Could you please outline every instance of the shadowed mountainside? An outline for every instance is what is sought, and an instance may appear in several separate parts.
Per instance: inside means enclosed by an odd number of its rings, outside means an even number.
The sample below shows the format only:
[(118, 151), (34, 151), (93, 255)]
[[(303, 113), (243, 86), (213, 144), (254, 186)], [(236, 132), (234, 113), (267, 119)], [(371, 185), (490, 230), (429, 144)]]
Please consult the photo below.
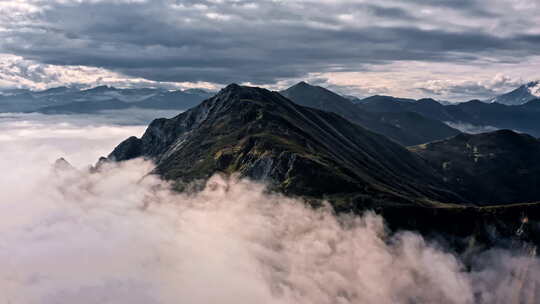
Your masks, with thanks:
[(349, 100), (324, 88), (317, 86), (312, 86), (304, 82), (301, 82), (281, 92), (281, 94), (298, 104), (337, 114), (368, 129), (386, 136), (406, 146), (419, 144), (450, 137), (460, 132), (437, 120), (425, 117), (416, 113), (397, 113), (394, 111), (387, 111), (392, 113), (369, 112), (356, 105)]
[(420, 145), (409, 149), (428, 161), (444, 178), (451, 189), (469, 200), (481, 205), (490, 205), (514, 203), (540, 202), (540, 164), (537, 160), (540, 156), (540, 141), (526, 134), (519, 134), (509, 130), (501, 130), (493, 132), (474, 135), (462, 134), (447, 140)]

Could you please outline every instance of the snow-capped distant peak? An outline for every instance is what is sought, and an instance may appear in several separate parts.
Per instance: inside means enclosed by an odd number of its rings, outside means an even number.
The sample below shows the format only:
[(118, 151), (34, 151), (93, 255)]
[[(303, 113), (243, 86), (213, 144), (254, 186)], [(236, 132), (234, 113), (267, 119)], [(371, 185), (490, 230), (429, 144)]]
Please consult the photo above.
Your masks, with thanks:
[(500, 95), (489, 101), (491, 102), (495, 102), (507, 105), (519, 105), (524, 104), (530, 101), (540, 97), (540, 81), (534, 81), (527, 83), (512, 91), (502, 95)]
[(540, 81), (533, 81), (535, 82), (530, 82), (527, 86), (530, 94), (535, 96), (536, 97), (540, 97)]

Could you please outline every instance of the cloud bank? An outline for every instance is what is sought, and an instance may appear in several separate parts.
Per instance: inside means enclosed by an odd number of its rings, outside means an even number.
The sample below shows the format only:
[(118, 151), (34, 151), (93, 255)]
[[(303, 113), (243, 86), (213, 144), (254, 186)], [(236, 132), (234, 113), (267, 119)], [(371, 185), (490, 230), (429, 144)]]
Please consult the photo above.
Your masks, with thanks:
[[(4, 302), (25, 304), (40, 303), (254, 303), (494, 303), (535, 303), (540, 270), (540, 261), (522, 253), (494, 250), (480, 254), (469, 271), (454, 254), (412, 232), (405, 232), (389, 235), (382, 218), (370, 213), (360, 217), (337, 217), (327, 208), (313, 210), (301, 201), (266, 193), (263, 185), (244, 180), (214, 176), (201, 193), (181, 194), (171, 191), (168, 183), (148, 174), (153, 165), (140, 159), (116, 165), (108, 164), (93, 174), (86, 170), (51, 169), (49, 159), (57, 153), (55, 140), (44, 142), (40, 149), (28, 149), (22, 136), (5, 142), (11, 149), (1, 149), (0, 202), (0, 287)], [(99, 129), (86, 129), (83, 137), (104, 137)], [(84, 139), (79, 147), (84, 151)]]
[[(17, 164), (37, 167), (48, 166), (60, 157), (68, 157), (74, 166), (83, 167), (93, 163), (101, 156), (106, 155), (122, 140), (133, 135), (140, 136), (144, 132), (146, 121), (140, 122), (136, 115), (130, 115), (130, 117), (123, 117), (116, 113), (109, 113), (110, 116), (66, 115), (21, 114), (3, 113), (0, 116), (0, 144), (2, 148), (0, 154), (5, 158), (6, 164)], [(126, 123), (120, 126), (119, 123)]]

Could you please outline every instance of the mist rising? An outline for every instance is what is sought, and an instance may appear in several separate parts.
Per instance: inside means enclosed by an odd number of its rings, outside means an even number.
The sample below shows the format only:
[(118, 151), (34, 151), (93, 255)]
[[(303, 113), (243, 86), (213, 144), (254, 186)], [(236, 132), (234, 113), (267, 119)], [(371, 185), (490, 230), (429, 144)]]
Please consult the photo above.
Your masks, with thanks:
[[(385, 227), (384, 219), (369, 212), (360, 217), (336, 216), (328, 208), (312, 209), (301, 201), (274, 194), (266, 194), (264, 185), (244, 180), (214, 176), (201, 193), (181, 194), (171, 191), (168, 183), (148, 174), (154, 166), (140, 159), (103, 167), (96, 173), (80, 170), (55, 170), (50, 167), (53, 157), (78, 155), (80, 161), (93, 157), (101, 151), (85, 150), (81, 140), (81, 151), (65, 150), (68, 154), (58, 155), (59, 143), (80, 139), (61, 124), (46, 124), (56, 139), (44, 139), (33, 135), (34, 121), (3, 139), (0, 162), (3, 173), (0, 177), (0, 214), (4, 215), (0, 223), (0, 288), (6, 303), (330, 303), (535, 303), (540, 262), (523, 251), (492, 250), (479, 254), (468, 270), (459, 257), (439, 244), (424, 240), (420, 235), (405, 231), (390, 235)], [(101, 127), (81, 129), (85, 138), (108, 142), (112, 130), (134, 132), (130, 127), (109, 126), (105, 133)]]

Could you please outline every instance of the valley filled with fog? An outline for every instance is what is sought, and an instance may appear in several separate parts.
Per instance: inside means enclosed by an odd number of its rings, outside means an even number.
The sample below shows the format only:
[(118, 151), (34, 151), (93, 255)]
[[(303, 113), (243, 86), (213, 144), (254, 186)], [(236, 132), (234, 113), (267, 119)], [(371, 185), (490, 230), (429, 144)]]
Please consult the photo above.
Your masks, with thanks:
[[(382, 218), (369, 212), (360, 217), (345, 216), (337, 217), (327, 208), (312, 210), (301, 201), (265, 192), (263, 184), (214, 176), (201, 193), (182, 194), (171, 191), (168, 183), (149, 173), (154, 165), (139, 159), (117, 164), (106, 164), (91, 174), (88, 169), (101, 156), (106, 156), (118, 142), (132, 135), (139, 136), (144, 132), (146, 121), (104, 116), (48, 116), (36, 114), (1, 114), (0, 119), (0, 166), (3, 170), (0, 180), (0, 215), (0, 276), (1, 302), (26, 304), (35, 303), (406, 303), (518, 303), (535, 303), (537, 299), (536, 287), (540, 280), (540, 262), (520, 247), (509, 250), (494, 249), (478, 254), (468, 269), (457, 255), (437, 242), (427, 241), (414, 232), (400, 232), (390, 235)], [(52, 168), (53, 162), (62, 156), (77, 168)]]

